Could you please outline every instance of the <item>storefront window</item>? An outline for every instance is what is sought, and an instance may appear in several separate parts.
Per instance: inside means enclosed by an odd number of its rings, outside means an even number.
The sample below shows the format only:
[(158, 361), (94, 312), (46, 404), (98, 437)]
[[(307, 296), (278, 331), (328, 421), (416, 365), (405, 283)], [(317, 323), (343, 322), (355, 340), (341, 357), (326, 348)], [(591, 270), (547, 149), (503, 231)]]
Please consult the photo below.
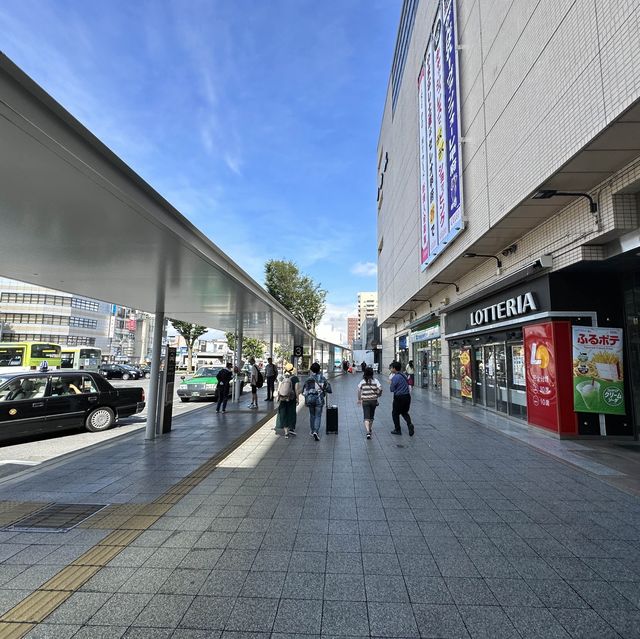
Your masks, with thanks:
[(417, 378), (415, 383), (423, 388), (436, 389), (440, 389), (442, 376), (441, 369), (441, 339), (437, 338), (414, 343), (414, 353), (413, 360)]
[(524, 358), (524, 346), (522, 342), (507, 344), (508, 362), (508, 373), (509, 411), (511, 415), (525, 420), (527, 416), (526, 395), (525, 359)]

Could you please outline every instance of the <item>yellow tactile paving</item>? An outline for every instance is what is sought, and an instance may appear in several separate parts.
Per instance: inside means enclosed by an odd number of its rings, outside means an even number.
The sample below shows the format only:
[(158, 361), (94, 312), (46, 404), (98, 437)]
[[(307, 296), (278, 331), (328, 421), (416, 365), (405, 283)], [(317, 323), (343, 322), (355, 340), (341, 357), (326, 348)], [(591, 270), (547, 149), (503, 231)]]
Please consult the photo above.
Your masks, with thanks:
[[(25, 635), (69, 598), (74, 592), (121, 552), (136, 538), (152, 525), (186, 494), (210, 475), (228, 454), (243, 443), (269, 420), (270, 415), (238, 438), (232, 444), (200, 466), (189, 475), (148, 504), (115, 504), (107, 507), (80, 525), (86, 528), (113, 529), (111, 533), (11, 609), (0, 618), (0, 639), (19, 639)], [(17, 502), (0, 502), (0, 524), (5, 515), (12, 514), (7, 523), (12, 523), (30, 513), (38, 510), (48, 504)]]
[(77, 565), (69, 565), (40, 587), (40, 590), (46, 590), (75, 591), (99, 571), (102, 566), (92, 565), (79, 566)]
[(115, 530), (97, 544), (100, 546), (127, 546), (139, 536), (142, 531), (136, 530)]
[(23, 637), (35, 627), (36, 624), (0, 622), (0, 636), (3, 639), (20, 639)]
[(25, 623), (38, 623), (40, 622), (63, 603), (73, 593), (70, 591), (36, 590), (13, 608), (0, 617), (0, 621), (9, 621)]
[(94, 566), (104, 566), (123, 550), (124, 546), (102, 546), (96, 545), (78, 558), (73, 563), (74, 565), (83, 566), (83, 565)]

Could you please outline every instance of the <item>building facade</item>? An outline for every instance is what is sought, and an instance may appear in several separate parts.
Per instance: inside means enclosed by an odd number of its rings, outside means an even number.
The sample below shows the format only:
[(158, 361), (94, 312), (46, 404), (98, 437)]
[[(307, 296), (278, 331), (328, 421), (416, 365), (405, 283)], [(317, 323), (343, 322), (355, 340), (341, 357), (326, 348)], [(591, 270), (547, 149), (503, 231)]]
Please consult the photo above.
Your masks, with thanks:
[(377, 318), (378, 316), (378, 292), (358, 292), (358, 299), (357, 308), (358, 316), (357, 331), (356, 338), (360, 337), (360, 332), (363, 322), (368, 319)]
[(57, 343), (63, 346), (90, 346), (102, 349), (104, 359), (108, 359), (138, 363), (147, 359), (150, 352), (153, 329), (153, 316), (148, 314), (97, 300), (0, 277), (0, 341), (43, 341)]
[(359, 330), (358, 317), (347, 317), (347, 343), (351, 349), (353, 347), (353, 343), (356, 338), (357, 340)]
[(404, 0), (378, 143), (378, 286), (385, 361), (414, 359), (418, 385), (443, 395), (519, 419), (562, 436), (597, 435), (637, 436), (640, 417), (640, 375), (635, 364), (640, 354), (640, 48), (637, 36), (640, 8), (637, 2), (604, 3), (546, 0), (536, 3), (496, 3), (489, 0)]

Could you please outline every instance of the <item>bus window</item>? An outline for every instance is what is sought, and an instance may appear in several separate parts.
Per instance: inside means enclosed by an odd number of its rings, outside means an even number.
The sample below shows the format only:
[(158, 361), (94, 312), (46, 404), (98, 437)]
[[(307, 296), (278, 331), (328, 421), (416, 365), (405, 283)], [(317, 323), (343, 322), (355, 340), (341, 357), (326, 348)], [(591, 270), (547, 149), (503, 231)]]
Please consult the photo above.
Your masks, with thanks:
[(33, 343), (31, 346), (31, 358), (36, 359), (56, 359), (60, 357), (61, 349), (59, 345), (49, 344)]
[(61, 368), (74, 368), (74, 354), (71, 352), (64, 352), (64, 350), (61, 354)]
[(23, 361), (24, 353), (24, 347), (4, 347), (0, 349), (0, 367), (6, 367), (21, 366)]

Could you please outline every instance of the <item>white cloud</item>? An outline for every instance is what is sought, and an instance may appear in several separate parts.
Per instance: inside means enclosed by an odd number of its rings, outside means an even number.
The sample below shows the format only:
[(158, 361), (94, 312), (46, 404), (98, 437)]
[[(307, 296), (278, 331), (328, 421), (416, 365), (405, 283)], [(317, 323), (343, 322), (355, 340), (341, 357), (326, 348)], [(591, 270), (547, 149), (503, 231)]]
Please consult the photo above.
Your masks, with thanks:
[(356, 309), (355, 305), (339, 305), (327, 303), (325, 314), (316, 331), (318, 337), (337, 344), (346, 344), (347, 336), (347, 317), (356, 313)]
[(351, 272), (352, 274), (362, 276), (368, 277), (372, 277), (377, 275), (377, 264), (370, 262), (358, 262), (352, 267)]

